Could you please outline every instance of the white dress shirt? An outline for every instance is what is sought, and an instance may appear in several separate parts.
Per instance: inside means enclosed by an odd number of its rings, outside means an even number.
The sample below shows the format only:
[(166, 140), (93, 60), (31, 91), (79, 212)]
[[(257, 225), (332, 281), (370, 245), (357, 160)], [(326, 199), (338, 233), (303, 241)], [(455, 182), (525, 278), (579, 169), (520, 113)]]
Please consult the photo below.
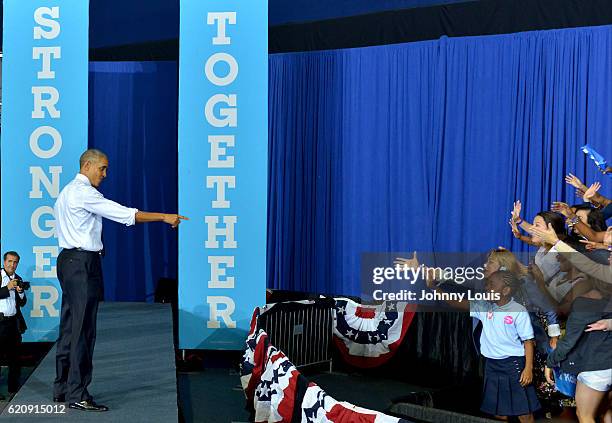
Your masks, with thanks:
[(54, 212), (56, 220), (56, 229), (59, 246), (66, 249), (79, 248), (84, 250), (97, 252), (103, 249), (101, 237), (102, 229), (102, 217), (130, 226), (135, 224), (135, 215), (139, 209), (126, 207), (107, 199), (93, 186), (85, 175), (79, 173), (60, 193), (54, 207)]
[[(8, 317), (16, 315), (15, 289), (9, 291), (9, 297), (0, 300), (0, 313), (4, 313), (3, 314)], [(1, 271), (1, 278), (2, 278), (0, 287), (5, 287), (13, 279), (15, 275), (9, 277), (3, 268)], [(23, 292), (18, 295), (23, 299), (25, 294)]]

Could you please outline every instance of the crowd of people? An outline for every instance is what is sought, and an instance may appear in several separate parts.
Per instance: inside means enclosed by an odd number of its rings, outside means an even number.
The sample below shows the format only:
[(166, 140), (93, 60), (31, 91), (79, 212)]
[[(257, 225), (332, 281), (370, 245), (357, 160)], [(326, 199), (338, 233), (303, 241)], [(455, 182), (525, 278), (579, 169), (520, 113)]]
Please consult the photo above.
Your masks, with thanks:
[[(538, 248), (534, 258), (521, 261), (513, 252), (501, 247), (489, 252), (485, 266), (484, 290), (495, 294), (496, 301), (445, 301), (452, 307), (469, 311), (475, 322), (475, 340), (481, 355), (485, 357), (483, 393), (481, 411), (504, 421), (514, 415), (522, 422), (534, 421), (534, 414), (559, 414), (563, 417), (577, 417), (580, 422), (612, 422), (612, 227), (608, 228), (605, 222), (612, 217), (612, 201), (598, 193), (601, 185), (597, 182), (588, 187), (574, 175), (570, 174), (564, 180), (575, 189), (582, 202), (573, 206), (556, 201), (550, 209), (537, 213), (530, 223), (521, 217), (521, 201), (515, 201), (509, 222), (515, 238)], [(428, 289), (444, 292), (446, 282), (435, 279), (434, 273), (426, 272)], [(411, 259), (398, 259), (397, 263), (413, 267), (419, 265), (416, 256)]]
[[(612, 201), (598, 193), (601, 185), (598, 181), (588, 187), (576, 176), (569, 174), (564, 180), (576, 189), (576, 195), (584, 201), (573, 206), (560, 202), (554, 202), (551, 209), (538, 213), (531, 224), (521, 218), (521, 203), (517, 200), (511, 214), (510, 224), (515, 237), (538, 248), (534, 261), (530, 263), (524, 283), (518, 286), (537, 285), (539, 292), (546, 296), (564, 330), (561, 337), (549, 332), (550, 340), (546, 353), (544, 372), (546, 381), (575, 402), (577, 418), (582, 422), (593, 422), (599, 419), (607, 423), (612, 422), (612, 290), (612, 228), (607, 228), (606, 221), (612, 217)], [(564, 386), (559, 379), (571, 380), (575, 377), (575, 389), (571, 383)], [(525, 231), (528, 235), (521, 233), (521, 228)], [(565, 405), (573, 402), (565, 400)]]

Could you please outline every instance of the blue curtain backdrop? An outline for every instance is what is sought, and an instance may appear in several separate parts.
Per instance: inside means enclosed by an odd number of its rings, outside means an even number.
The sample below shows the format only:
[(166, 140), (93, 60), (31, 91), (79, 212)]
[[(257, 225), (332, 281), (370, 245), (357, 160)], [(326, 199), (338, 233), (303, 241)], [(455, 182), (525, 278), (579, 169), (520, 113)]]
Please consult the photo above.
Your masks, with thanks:
[[(107, 177), (99, 189), (106, 197), (125, 205), (145, 211), (175, 212), (177, 208), (177, 62), (91, 62), (90, 66), (89, 87), (89, 146), (103, 151), (108, 155), (110, 164)], [(105, 284), (105, 299), (116, 301), (152, 301), (157, 281), (161, 277), (177, 278), (177, 232), (160, 223), (153, 223), (129, 227), (105, 220), (103, 232), (106, 255), (103, 261)]]
[(485, 251), (500, 244), (519, 251), (527, 249), (513, 239), (507, 223), (514, 199), (523, 200), (525, 217), (530, 218), (557, 199), (575, 203), (574, 190), (565, 184), (562, 177), (570, 171), (590, 182), (602, 180), (604, 195), (612, 195), (612, 180), (597, 173), (596, 168), (578, 149), (587, 142), (612, 160), (612, 27), (607, 26), (440, 40), (344, 50), (274, 55), (270, 56), (269, 149), (268, 285), (275, 288), (326, 293), (359, 294), (360, 253), (380, 251)]

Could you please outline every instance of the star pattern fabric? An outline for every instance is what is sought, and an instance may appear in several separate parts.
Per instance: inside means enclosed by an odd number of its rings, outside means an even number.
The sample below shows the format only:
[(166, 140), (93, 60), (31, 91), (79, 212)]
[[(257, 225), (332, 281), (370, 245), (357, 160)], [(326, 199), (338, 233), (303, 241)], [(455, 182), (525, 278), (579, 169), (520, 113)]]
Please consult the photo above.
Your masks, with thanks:
[(249, 334), (246, 341), (246, 347), (241, 366), (241, 379), (247, 400), (247, 407), (252, 410), (254, 422), (316, 423), (409, 423), (404, 420), (389, 416), (379, 412), (361, 408), (346, 402), (339, 402), (327, 394), (322, 388), (306, 379), (291, 362), (288, 357), (271, 343), (265, 331), (256, 326), (259, 315), (258, 308), (254, 313)]
[(366, 368), (379, 366), (389, 359), (397, 349), (402, 341), (414, 315), (414, 311), (408, 308), (406, 304), (389, 302), (376, 306), (361, 305), (347, 298), (336, 298), (335, 303), (335, 310), (334, 343), (340, 351), (343, 358), (350, 364), (357, 367)]

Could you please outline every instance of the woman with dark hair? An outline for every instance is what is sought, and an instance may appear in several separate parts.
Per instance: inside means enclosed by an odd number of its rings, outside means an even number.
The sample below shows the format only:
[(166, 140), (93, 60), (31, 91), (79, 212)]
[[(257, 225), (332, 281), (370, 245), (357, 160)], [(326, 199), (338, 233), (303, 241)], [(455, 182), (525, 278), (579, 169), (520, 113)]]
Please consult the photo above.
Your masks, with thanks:
[[(567, 224), (571, 229), (572, 235), (569, 240), (577, 241), (585, 245), (586, 250), (600, 249), (606, 249), (607, 247), (603, 242), (607, 227), (603, 213), (598, 210), (592, 209), (587, 205), (579, 205), (570, 207), (566, 203), (560, 202), (553, 202), (553, 210), (565, 216)], [(581, 251), (585, 248), (577, 248)]]
[[(556, 251), (553, 246), (537, 236), (532, 236), (529, 240), (530, 244), (541, 247), (538, 250), (534, 259), (535, 266), (531, 265), (534, 274), (541, 274), (544, 282), (548, 287), (554, 278), (564, 277), (560, 273), (560, 267), (556, 257)], [(541, 211), (534, 217), (533, 224), (529, 224), (520, 217), (520, 214), (522, 206), (520, 201), (516, 201), (511, 216), (511, 225), (513, 225), (513, 233), (515, 228), (520, 227), (527, 231), (534, 227), (541, 229), (547, 229), (549, 226), (553, 228), (559, 239), (564, 240), (567, 238), (563, 216), (552, 211)]]

